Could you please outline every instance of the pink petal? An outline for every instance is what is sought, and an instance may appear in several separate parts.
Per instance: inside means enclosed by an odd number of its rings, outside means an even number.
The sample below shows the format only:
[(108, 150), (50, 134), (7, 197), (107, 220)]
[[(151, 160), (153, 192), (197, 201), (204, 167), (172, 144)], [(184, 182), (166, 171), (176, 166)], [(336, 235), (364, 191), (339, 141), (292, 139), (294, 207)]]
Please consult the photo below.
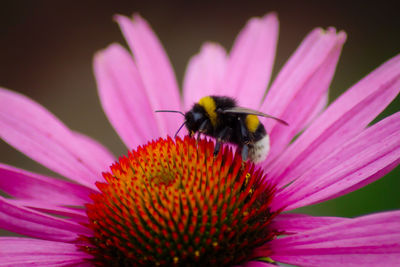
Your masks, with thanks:
[(271, 205), (277, 209), (286, 206), (286, 209), (292, 209), (307, 205), (313, 204), (349, 192), (349, 187), (353, 190), (357, 189), (382, 177), (400, 163), (400, 111), (393, 115), (368, 128), (360, 134), (342, 145), (325, 159), (317, 163), (291, 184), (279, 192)]
[(62, 175), (92, 188), (95, 188), (94, 183), (98, 180), (102, 180), (101, 172), (103, 171), (106, 164), (111, 159), (107, 157), (99, 163), (99, 159), (100, 155), (96, 155), (96, 160), (92, 160), (92, 154), (94, 143), (88, 144), (87, 139), (83, 140), (72, 132), (59, 120), (42, 106), (30, 99), (17, 93), (0, 88), (0, 137), (20, 151), (50, 169)]
[(272, 251), (271, 258), (277, 261), (295, 265), (318, 266), (394, 266), (398, 265), (400, 256), (400, 211), (392, 211), (394, 212), (379, 213), (345, 221), (308, 231), (299, 234), (288, 236), (269, 242), (265, 248), (259, 248), (257, 253), (261, 254), (265, 252), (264, 250)]
[(43, 176), (9, 166), (0, 163), (0, 189), (7, 194), (16, 198), (37, 201), (43, 201), (49, 204), (55, 204), (67, 206), (82, 206), (86, 203), (91, 201), (89, 195), (95, 191), (81, 185), (75, 184), (62, 180), (54, 178)]
[[(146, 21), (138, 15), (134, 15), (133, 21), (127, 17), (121, 16), (116, 16), (116, 19), (133, 53), (135, 61), (151, 103), (151, 107), (155, 107), (155, 109), (181, 109), (179, 91), (172, 67), (166, 54), (161, 44)], [(159, 121), (162, 135), (175, 133), (179, 126), (179, 120), (172, 116), (168, 116)], [(133, 91), (131, 97), (135, 97)]]
[(267, 88), (270, 79), (276, 51), (276, 45), (278, 37), (278, 33), (279, 23), (276, 14), (272, 13), (260, 18), (252, 18), (238, 36), (232, 48), (227, 66), (226, 75), (219, 94), (235, 97), (239, 100), (241, 106), (257, 109), (263, 98)]
[(317, 163), (329, 156), (339, 146), (358, 134), (396, 97), (400, 90), (400, 54), (384, 64), (359, 82), (341, 96), (332, 104), (328, 108), (295, 142), (268, 168), (270, 177), (282, 186), (297, 178)]
[(103, 172), (108, 171), (110, 166), (116, 161), (115, 157), (113, 155), (108, 149), (98, 142), (90, 137), (78, 132), (73, 132), (73, 133), (75, 137), (81, 145), (85, 148), (85, 152), (86, 152), (90, 155), (90, 159), (95, 162), (99, 167), (97, 168)]
[(86, 260), (90, 258), (88, 254), (79, 250), (75, 244), (71, 244), (59, 242), (26, 238), (10, 237), (2, 237), (0, 240), (0, 245), (1, 249), (0, 254), (0, 265), (3, 266), (68, 266), (91, 266)]
[(9, 231), (28, 236), (49, 240), (67, 242), (71, 242), (75, 240), (79, 234), (91, 235), (89, 229), (68, 220), (57, 218), (44, 214), (30, 210), (30, 209), (11, 204), (10, 201), (0, 197), (0, 228)]
[(28, 208), (35, 211), (42, 213), (60, 216), (69, 220), (73, 220), (75, 222), (82, 223), (86, 223), (88, 220), (86, 212), (87, 211), (81, 208), (83, 207), (77, 208), (63, 207), (58, 205), (50, 204), (44, 201), (21, 200), (15, 199), (8, 199), (8, 203), (13, 204), (11, 205), (18, 206)]
[(221, 95), (221, 89), (225, 86), (222, 82), (225, 72), (227, 56), (224, 48), (218, 44), (212, 43), (207, 43), (202, 46), (200, 53), (192, 57), (188, 65), (183, 83), (184, 108), (187, 110), (191, 108), (194, 103), (198, 102), (200, 98), (209, 95)]
[(309, 125), (325, 110), (328, 104), (329, 98), (329, 92), (327, 91), (323, 97), (321, 97), (320, 101), (315, 107), (313, 111), (306, 122), (303, 124), (305, 125), (304, 128), (308, 128)]
[(302, 214), (295, 214), (291, 213), (289, 214), (280, 214), (273, 220), (271, 224), (271, 228), (276, 229), (280, 231), (284, 231), (286, 235), (287, 234), (292, 234), (306, 231), (325, 226), (344, 221), (349, 219), (345, 218), (333, 217), (316, 217), (308, 215)]
[(271, 138), (271, 150), (269, 154), (269, 161), (273, 160), (306, 125), (315, 113), (321, 110), (320, 104), (325, 98), (336, 67), (337, 62), (346, 36), (344, 32), (336, 33), (335, 29), (328, 29), (326, 32), (321, 29), (316, 29), (307, 36), (300, 46), (287, 62), (272, 85), (260, 110), (266, 113), (282, 119), (289, 123), (289, 126), (278, 123), (274, 120), (269, 119), (265, 119), (265, 126)]
[(158, 126), (163, 118), (159, 115), (155, 114), (156, 107), (151, 102), (150, 96), (148, 95), (136, 66), (130, 54), (118, 44), (113, 44), (106, 49), (96, 54), (94, 61), (94, 70), (98, 87), (100, 99), (104, 110), (111, 123), (129, 149), (135, 149), (139, 145), (144, 144), (153, 139), (160, 137), (161, 131)]

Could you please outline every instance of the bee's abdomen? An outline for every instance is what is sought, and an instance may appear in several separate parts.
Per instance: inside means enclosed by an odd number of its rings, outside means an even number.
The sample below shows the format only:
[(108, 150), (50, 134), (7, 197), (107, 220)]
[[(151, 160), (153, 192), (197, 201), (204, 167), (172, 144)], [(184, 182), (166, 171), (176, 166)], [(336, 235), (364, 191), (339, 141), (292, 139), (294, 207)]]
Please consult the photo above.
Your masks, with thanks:
[(255, 163), (257, 163), (261, 162), (265, 160), (269, 152), (270, 148), (270, 140), (268, 134), (258, 136), (261, 137), (250, 147), (249, 152), (249, 159)]

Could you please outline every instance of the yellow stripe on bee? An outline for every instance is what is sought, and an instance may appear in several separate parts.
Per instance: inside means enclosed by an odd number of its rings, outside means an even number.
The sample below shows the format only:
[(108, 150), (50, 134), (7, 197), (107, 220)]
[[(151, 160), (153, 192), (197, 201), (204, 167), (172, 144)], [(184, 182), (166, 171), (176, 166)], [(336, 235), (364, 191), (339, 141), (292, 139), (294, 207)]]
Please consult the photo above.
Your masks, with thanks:
[(255, 115), (249, 114), (251, 115), (247, 115), (245, 120), (245, 124), (248, 130), (253, 133), (256, 131), (260, 123), (258, 117)]
[(217, 125), (217, 119), (216, 106), (215, 102), (213, 98), (209, 96), (207, 96), (202, 98), (198, 102), (200, 106), (201, 106), (204, 108), (211, 122), (214, 127)]

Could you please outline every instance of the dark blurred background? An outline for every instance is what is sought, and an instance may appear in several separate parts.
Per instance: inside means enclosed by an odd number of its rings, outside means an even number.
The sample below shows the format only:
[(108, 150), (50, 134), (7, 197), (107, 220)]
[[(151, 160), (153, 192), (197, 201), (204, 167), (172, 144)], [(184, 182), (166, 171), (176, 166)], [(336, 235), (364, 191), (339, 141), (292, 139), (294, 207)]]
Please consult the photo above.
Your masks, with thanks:
[[(49, 109), (70, 127), (95, 138), (110, 148), (116, 155), (125, 154), (126, 150), (105, 117), (98, 100), (92, 69), (92, 55), (112, 42), (125, 43), (112, 16), (117, 13), (129, 15), (137, 11), (148, 20), (162, 42), (169, 56), (180, 84), (189, 58), (197, 52), (204, 41), (217, 41), (230, 50), (234, 38), (250, 17), (261, 16), (270, 11), (277, 11), (280, 22), (280, 32), (276, 62), (274, 70), (275, 75), (306, 34), (317, 26), (327, 27), (332, 26), (347, 32), (348, 36), (331, 89), (330, 101), (382, 63), (400, 52), (400, 22), (397, 1), (232, 1), (143, 1), (65, 1), (11, 1), (1, 1), (0, 16), (0, 85), (28, 95)], [(312, 214), (338, 216), (355, 216), (373, 212), (400, 208), (400, 167), (388, 176), (358, 191), (340, 198), (301, 210)], [(0, 162), (43, 173), (51, 173), (1, 141), (0, 142)], [(399, 110), (400, 104), (398, 97), (380, 118)]]

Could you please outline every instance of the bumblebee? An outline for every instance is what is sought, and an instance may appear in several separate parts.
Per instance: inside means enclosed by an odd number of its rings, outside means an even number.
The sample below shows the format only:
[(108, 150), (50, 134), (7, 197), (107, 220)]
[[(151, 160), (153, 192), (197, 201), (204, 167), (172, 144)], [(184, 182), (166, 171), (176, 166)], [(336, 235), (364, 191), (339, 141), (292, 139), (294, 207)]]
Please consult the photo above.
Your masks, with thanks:
[(243, 161), (249, 159), (256, 163), (263, 161), (269, 153), (270, 143), (269, 137), (263, 125), (259, 120), (257, 116), (261, 116), (274, 119), (286, 125), (286, 122), (278, 118), (253, 110), (237, 106), (236, 101), (232, 98), (224, 96), (205, 96), (195, 103), (191, 109), (185, 113), (179, 111), (167, 110), (158, 110), (155, 112), (174, 112), (181, 113), (185, 118), (184, 122), (177, 132), (185, 125), (191, 136), (203, 134), (216, 138), (214, 155), (218, 154), (222, 143), (228, 142), (237, 145), (241, 152)]

